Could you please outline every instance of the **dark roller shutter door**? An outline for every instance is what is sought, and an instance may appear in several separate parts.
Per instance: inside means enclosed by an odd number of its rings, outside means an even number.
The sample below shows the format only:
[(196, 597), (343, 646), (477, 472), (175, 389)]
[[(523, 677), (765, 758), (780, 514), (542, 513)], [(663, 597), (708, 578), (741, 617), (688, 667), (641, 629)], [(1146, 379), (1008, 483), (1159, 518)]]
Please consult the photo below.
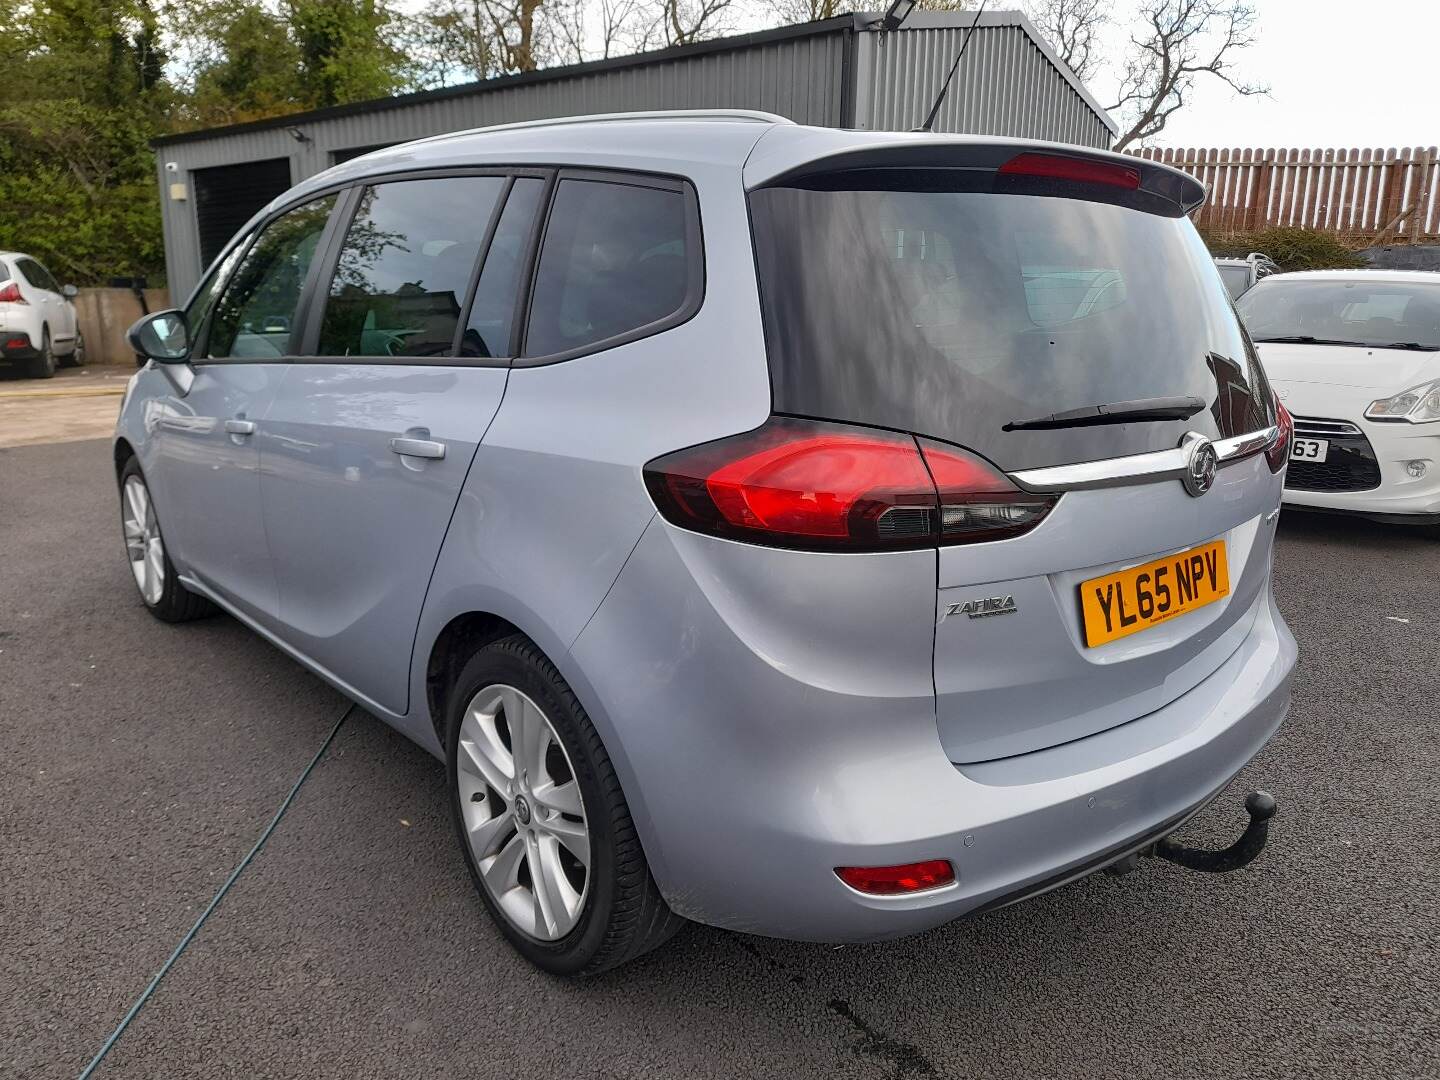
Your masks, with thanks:
[(277, 158), (235, 165), (196, 170), (193, 175), (197, 221), (202, 265), (208, 266), (245, 222), (270, 201), (291, 186), (289, 158)]

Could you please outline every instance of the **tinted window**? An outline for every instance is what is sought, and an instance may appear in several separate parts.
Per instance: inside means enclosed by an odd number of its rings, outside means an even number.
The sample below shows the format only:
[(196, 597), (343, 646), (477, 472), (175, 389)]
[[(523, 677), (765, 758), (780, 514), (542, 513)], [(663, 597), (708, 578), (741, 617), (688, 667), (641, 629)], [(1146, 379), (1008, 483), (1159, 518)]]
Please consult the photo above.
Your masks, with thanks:
[(499, 357), (511, 355), (511, 339), (519, 280), (524, 266), (528, 239), (544, 186), (543, 182), (534, 178), (517, 178), (512, 189), (488, 250), (461, 346), (461, 355), (476, 357)]
[(461, 311), (492, 213), (506, 182), (503, 177), (459, 177), (389, 183), (365, 188), (347, 233), (330, 286), (317, 352), (324, 356), (451, 356)]
[(214, 306), (215, 301), (246, 246), (246, 242), (242, 241), (234, 246), (197, 289), (190, 299), (185, 309), (186, 320), (193, 342), (198, 339), (204, 321)]
[(17, 264), (21, 273), (29, 284), (37, 288), (53, 292), (59, 292), (59, 286), (44, 268), (32, 259), (22, 259)]
[(690, 293), (699, 253), (688, 250), (686, 198), (681, 191), (584, 180), (564, 180), (558, 185), (548, 221), (536, 278), (526, 342), (526, 356), (543, 356), (578, 349), (654, 324), (680, 311)]
[(337, 197), (332, 195), (293, 209), (267, 226), (240, 263), (216, 306), (207, 343), (207, 354), (218, 359), (226, 357), (261, 359), (287, 355), (297, 307), (315, 252)]
[(7, 281), (10, 279), (10, 272), (7, 266), (2, 262), (0, 262), (0, 282)]
[[(1078, 199), (954, 190), (961, 183), (939, 170), (879, 170), (825, 176), (809, 185), (753, 192), (751, 202), (776, 411), (805, 416), (866, 423), (927, 435), (974, 448), (1008, 469), (1039, 467), (1172, 448), (1189, 429), (1217, 438), (1267, 427), (1269, 395), (1207, 252), (1189, 221)], [(1139, 398), (1197, 396), (1209, 409), (1187, 420), (1084, 428), (1003, 431), (1006, 422)]]
[(1219, 266), (1219, 272), (1227, 290), (1232, 297), (1237, 298), (1243, 294), (1250, 286), (1250, 268), (1246, 266), (1231, 266)]
[(1295, 338), (1376, 346), (1412, 343), (1440, 349), (1440, 285), (1369, 280), (1299, 280), (1279, 278), (1267, 281), (1246, 293), (1236, 305), (1253, 338), (1258, 341)]

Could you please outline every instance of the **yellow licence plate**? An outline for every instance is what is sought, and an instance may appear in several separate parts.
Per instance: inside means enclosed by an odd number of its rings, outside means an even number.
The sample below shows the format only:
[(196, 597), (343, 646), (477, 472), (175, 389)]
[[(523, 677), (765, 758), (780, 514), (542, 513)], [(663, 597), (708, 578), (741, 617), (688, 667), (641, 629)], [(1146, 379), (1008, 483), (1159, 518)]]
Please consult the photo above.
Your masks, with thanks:
[(1219, 540), (1122, 571), (1085, 581), (1080, 586), (1083, 618), (1087, 647), (1096, 647), (1197, 609), (1229, 594), (1228, 569), (1224, 540)]

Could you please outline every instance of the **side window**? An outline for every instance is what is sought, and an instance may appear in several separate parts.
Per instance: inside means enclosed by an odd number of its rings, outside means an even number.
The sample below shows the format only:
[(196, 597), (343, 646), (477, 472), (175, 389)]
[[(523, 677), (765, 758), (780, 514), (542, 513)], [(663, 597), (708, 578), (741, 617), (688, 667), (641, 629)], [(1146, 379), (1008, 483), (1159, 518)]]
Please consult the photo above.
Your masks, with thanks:
[(202, 324), (214, 306), (215, 301), (247, 245), (248, 238), (236, 244), (193, 294), (184, 310), (192, 343), (198, 341), (203, 331)]
[(493, 210), (506, 185), (504, 176), (442, 178), (392, 182), (365, 188), (346, 234), (330, 286), (317, 351), (321, 356), (451, 356), (460, 314)]
[(543, 180), (521, 177), (516, 179), (488, 250), (461, 345), (461, 355), (472, 357), (503, 357), (511, 355), (511, 339), (519, 282), (524, 267), (530, 231), (544, 190)]
[(270, 223), (245, 255), (217, 303), (207, 342), (207, 354), (213, 358), (269, 359), (286, 355), (299, 299), (329, 214), (334, 208), (337, 196), (331, 195), (296, 208)]
[(616, 182), (567, 179), (559, 183), (552, 204), (536, 275), (525, 348), (526, 356), (544, 356), (579, 349), (641, 329), (676, 315), (699, 290), (699, 251), (690, 250), (687, 198), (680, 189), (648, 187)]
[(19, 261), (17, 265), (22, 275), (31, 286), (44, 290), (55, 292), (59, 291), (58, 287), (50, 276), (41, 265), (31, 259), (26, 258)]

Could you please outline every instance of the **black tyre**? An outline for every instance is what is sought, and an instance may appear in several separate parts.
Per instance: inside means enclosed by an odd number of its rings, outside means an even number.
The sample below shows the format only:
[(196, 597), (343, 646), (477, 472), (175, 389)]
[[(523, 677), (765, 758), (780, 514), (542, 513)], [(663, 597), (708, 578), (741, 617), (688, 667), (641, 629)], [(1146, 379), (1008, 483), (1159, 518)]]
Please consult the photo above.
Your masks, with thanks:
[(143, 602), (149, 611), (162, 621), (174, 623), (188, 621), (214, 613), (216, 609), (207, 599), (189, 591), (181, 584), (166, 551), (153, 501), (137, 459), (132, 456), (121, 470), (119, 481), (122, 523), (128, 561)]
[(51, 342), (49, 330), (46, 326), (42, 331), (42, 338), (39, 352), (28, 360), (26, 364), (27, 375), (32, 378), (45, 379), (53, 377), (56, 371), (56, 359)]
[(514, 948), (538, 967), (557, 975), (592, 975), (622, 964), (662, 944), (685, 923), (667, 907), (652, 878), (625, 799), (606, 750), (579, 701), (544, 654), (526, 636), (514, 635), (484, 646), (464, 665), (447, 698), (447, 772), (454, 820), (468, 869), (488, 910)]

